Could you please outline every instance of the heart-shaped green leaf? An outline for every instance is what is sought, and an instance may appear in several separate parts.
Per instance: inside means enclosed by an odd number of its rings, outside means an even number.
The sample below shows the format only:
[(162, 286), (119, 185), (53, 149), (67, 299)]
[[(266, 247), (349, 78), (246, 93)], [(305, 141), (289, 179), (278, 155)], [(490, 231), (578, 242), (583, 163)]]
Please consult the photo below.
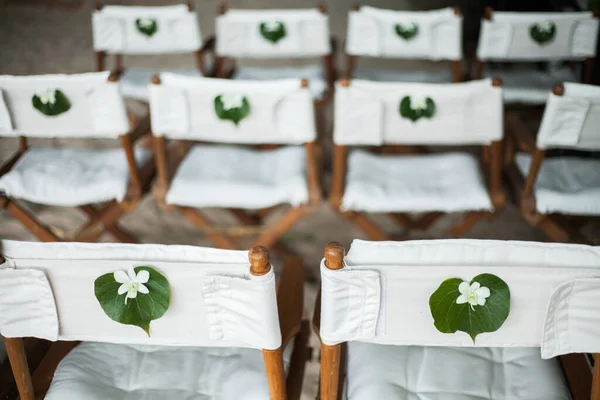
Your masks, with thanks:
[(56, 116), (68, 111), (71, 107), (71, 103), (63, 92), (57, 89), (47, 89), (44, 93), (34, 94), (32, 97), (32, 106), (45, 115), (50, 116)]
[(273, 21), (271, 22), (264, 22), (260, 23), (259, 28), (260, 34), (267, 40), (274, 44), (286, 37), (287, 33), (285, 25), (282, 21)]
[(152, 18), (139, 18), (135, 20), (137, 30), (141, 33), (149, 37), (153, 36), (158, 30), (158, 23), (156, 19)]
[[(170, 301), (170, 287), (167, 278), (152, 267), (146, 266), (138, 266), (127, 274), (120, 271), (103, 275), (95, 280), (94, 289), (95, 295), (106, 315), (113, 320), (121, 324), (139, 326), (150, 336), (150, 322), (163, 316), (169, 307)], [(136, 283), (135, 279), (117, 281), (117, 275), (132, 277), (144, 275), (146, 270), (150, 276), (145, 283)], [(130, 297), (130, 292), (137, 292), (134, 298)], [(119, 295), (119, 289), (129, 289)], [(131, 289), (132, 283), (136, 287)]]
[(248, 100), (245, 96), (237, 95), (217, 95), (214, 100), (214, 106), (215, 112), (219, 119), (224, 120), (230, 120), (237, 126), (241, 120), (250, 114), (250, 104)]
[(412, 39), (417, 36), (419, 29), (418, 25), (415, 23), (405, 24), (399, 23), (395, 25), (395, 30), (396, 34), (402, 38), (407, 41)]
[(550, 42), (554, 39), (556, 32), (556, 26), (554, 22), (548, 21), (537, 23), (530, 26), (530, 35), (533, 40), (539, 44), (542, 45), (546, 44)]
[(414, 122), (423, 117), (430, 119), (434, 116), (436, 108), (435, 103), (430, 97), (423, 98), (417, 99), (416, 97), (406, 96), (401, 99), (399, 107), (399, 111), (400, 115), (404, 118), (409, 119)]
[(467, 333), (474, 342), (477, 335), (481, 333), (497, 331), (503, 324), (510, 312), (510, 291), (508, 285), (500, 278), (491, 274), (482, 274), (475, 277), (468, 283), (459, 278), (446, 279), (431, 296), (429, 300), (429, 304), (435, 327), (442, 333), (453, 333), (460, 331)]

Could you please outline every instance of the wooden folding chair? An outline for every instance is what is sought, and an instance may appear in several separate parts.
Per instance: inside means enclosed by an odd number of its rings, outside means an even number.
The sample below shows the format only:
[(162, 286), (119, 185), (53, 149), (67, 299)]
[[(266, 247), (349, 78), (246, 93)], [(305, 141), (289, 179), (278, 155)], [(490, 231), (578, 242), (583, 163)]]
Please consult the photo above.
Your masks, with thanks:
[(600, 216), (600, 161), (597, 157), (583, 157), (585, 153), (577, 155), (551, 154), (556, 149), (569, 149), (583, 151), (596, 151), (600, 149), (600, 139), (597, 122), (600, 115), (600, 91), (596, 86), (570, 83), (556, 85), (549, 97), (536, 141), (519, 118), (507, 118), (506, 176), (514, 193), (522, 214), (528, 223), (541, 229), (550, 240), (560, 242), (573, 241), (587, 243), (591, 241), (580, 233), (580, 228), (587, 222)]
[[(490, 217), (504, 209), (505, 197), (501, 186), (502, 92), (500, 80), (489, 80), (452, 84), (427, 84), (354, 81), (341, 80), (336, 87), (333, 169), (329, 201), (332, 208), (359, 227), (371, 240), (390, 240), (390, 235), (368, 219), (365, 213), (385, 213), (407, 229), (426, 229), (445, 213), (465, 212), (467, 217), (449, 229), (453, 237), (460, 237), (485, 216)], [(481, 162), (471, 153), (457, 151), (442, 154), (402, 155), (368, 152), (398, 145), (481, 146)], [(421, 213), (415, 220), (408, 214)]]
[[(143, 397), (149, 400), (201, 397), (232, 399), (243, 398), (299, 399), (307, 354), (308, 321), (303, 321), (303, 267), (297, 258), (285, 264), (277, 286), (266, 248), (257, 246), (248, 251), (235, 251), (186, 246), (15, 242), (4, 240), (2, 253), (5, 260), (0, 266), (0, 326), (21, 400), (46, 399), (116, 400)], [(22, 337), (39, 337), (55, 342), (37, 368), (30, 372)], [(129, 308), (117, 305), (129, 300)], [(127, 287), (127, 291), (120, 291), (121, 283)]]
[[(158, 175), (154, 195), (159, 204), (169, 208), (176, 208), (204, 233), (217, 247), (231, 249), (241, 248), (236, 235), (253, 236), (252, 245), (275, 246), (274, 250), (282, 250), (286, 247), (278, 241), (296, 222), (316, 209), (320, 202), (319, 171), (316, 159), (314, 108), (307, 80), (294, 79), (263, 82), (183, 77), (170, 74), (161, 74), (153, 79), (150, 104)], [(211, 221), (196, 209), (214, 208), (230, 210), (242, 227), (225, 227), (213, 226)], [(266, 217), (287, 204), (291, 206), (270, 225), (263, 222)], [(178, 151), (168, 156), (167, 140), (179, 141)], [(205, 142), (188, 147), (193, 141)], [(170, 168), (170, 160), (174, 160), (175, 168)], [(238, 145), (254, 145), (251, 149)]]
[[(344, 78), (349, 79), (353, 78), (376, 81), (443, 83), (458, 82), (463, 80), (462, 24), (463, 18), (458, 7), (426, 11), (399, 11), (379, 9), (373, 7), (356, 5), (349, 13), (345, 52), (345, 63)], [(451, 68), (431, 69), (407, 70), (357, 67), (358, 56), (372, 58), (379, 63), (386, 59), (450, 61)]]
[[(136, 239), (118, 225), (118, 218), (136, 207), (153, 179), (155, 169), (151, 151), (133, 145), (151, 131), (149, 116), (134, 123), (134, 118), (129, 119), (118, 85), (118, 74), (103, 73), (27, 76), (0, 76), (0, 90), (5, 100), (0, 102), (0, 137), (19, 137), (19, 151), (0, 168), (0, 208), (6, 210), (42, 241), (58, 241), (62, 240), (95, 241), (106, 231), (120, 241), (134, 243)], [(22, 205), (21, 200), (44, 205), (78, 207), (90, 219), (77, 232), (71, 235), (45, 225)], [(32, 137), (41, 138), (71, 138), (76, 139), (107, 138), (120, 139), (121, 149), (29, 147), (27, 140)]]
[(152, 76), (161, 71), (145, 68), (123, 68), (123, 55), (192, 54), (198, 68), (165, 70), (171, 72), (191, 76), (209, 76), (213, 74), (212, 65), (207, 65), (214, 57), (214, 36), (202, 42), (196, 9), (191, 1), (186, 4), (154, 7), (138, 6), (104, 5), (97, 1), (92, 16), (93, 37), (97, 71), (105, 70), (107, 55), (114, 55), (114, 70), (123, 72), (121, 83), (122, 91), (125, 97), (148, 103), (148, 93), (147, 86)]
[[(600, 325), (597, 318), (600, 289), (600, 247), (482, 240), (465, 240), (386, 242), (370, 242), (355, 240), (344, 258), (344, 248), (338, 243), (328, 243), (321, 266), (321, 293), (317, 301), (313, 325), (321, 341), (320, 400), (399, 399), (409, 393), (416, 398), (462, 399), (466, 398), (576, 400), (600, 400)], [(595, 353), (593, 366), (585, 353)]]

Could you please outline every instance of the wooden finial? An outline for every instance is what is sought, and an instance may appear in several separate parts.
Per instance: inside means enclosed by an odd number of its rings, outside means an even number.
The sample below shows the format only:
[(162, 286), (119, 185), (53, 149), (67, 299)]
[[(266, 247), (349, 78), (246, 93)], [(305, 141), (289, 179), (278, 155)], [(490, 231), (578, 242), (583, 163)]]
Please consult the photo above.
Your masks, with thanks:
[(554, 95), (559, 96), (563, 96), (565, 91), (564, 85), (561, 83), (559, 83), (554, 86), (552, 91)]
[(250, 269), (250, 273), (255, 276), (261, 276), (267, 274), (270, 270), (270, 260), (268, 251), (265, 247), (261, 246), (253, 246), (249, 251), (248, 255), (251, 266)]
[(353, 3), (352, 10), (357, 11), (361, 10), (360, 9), (360, 5), (359, 3), (355, 3), (354, 5)]
[(219, 3), (217, 7), (217, 14), (220, 15), (224, 15), (227, 11), (228, 7), (227, 3), (223, 1), (224, 2)]
[(98, 11), (102, 10), (104, 6), (104, 4), (98, 1), (94, 3), (94, 9)]
[(492, 77), (492, 86), (497, 87), (501, 87), (502, 85), (502, 79), (498, 77), (494, 77), (493, 79)]
[(109, 74), (108, 81), (111, 82), (117, 82), (121, 74), (121, 71), (117, 70), (113, 70), (115, 71), (111, 71), (110, 76)]
[(301, 81), (301, 86), (302, 88), (306, 88), (309, 87), (309, 83), (308, 79), (304, 78), (302, 78)]
[(341, 78), (339, 82), (342, 87), (349, 87), (350, 85), (350, 81), (346, 78)]
[(339, 243), (335, 242), (331, 242), (326, 245), (324, 252), (325, 262), (325, 266), (329, 269), (338, 270), (343, 268), (343, 262), (345, 251), (344, 247)]
[(485, 20), (491, 21), (492, 20), (493, 8), (488, 6), (488, 7), (485, 8), (484, 12), (484, 16), (483, 16)]
[(161, 84), (161, 81), (159, 75), (155, 74), (151, 77), (151, 82), (154, 84)]
[(320, 3), (317, 7), (318, 11), (324, 14), (327, 12), (326, 7), (323, 3)]
[(195, 9), (195, 3), (193, 1), (189, 1), (187, 2), (188, 10), (189, 12), (193, 12)]
[(453, 11), (456, 16), (460, 16), (462, 15), (461, 11), (459, 7), (455, 6), (454, 8), (453, 6)]
[(599, 18), (600, 16), (600, 10), (596, 8), (592, 10), (593, 15), (595, 18)]

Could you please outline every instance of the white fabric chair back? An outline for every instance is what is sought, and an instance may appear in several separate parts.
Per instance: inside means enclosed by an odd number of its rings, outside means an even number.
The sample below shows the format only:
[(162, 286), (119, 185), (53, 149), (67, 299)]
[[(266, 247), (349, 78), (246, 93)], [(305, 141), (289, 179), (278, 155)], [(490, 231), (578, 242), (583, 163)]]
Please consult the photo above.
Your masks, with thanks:
[[(377, 82), (352, 80), (347, 88), (338, 83), (336, 84), (334, 142), (339, 145), (425, 144), (459, 145), (464, 144), (488, 144), (502, 138), (503, 126), (502, 89), (492, 85), (491, 79), (461, 83), (441, 84)], [(430, 100), (435, 105), (432, 117), (422, 116), (415, 121), (403, 114), (403, 107), (417, 108), (425, 106)]]
[[(433, 240), (398, 242), (370, 242), (355, 240), (345, 258), (345, 267), (339, 270), (331, 270), (321, 264), (322, 281), (320, 334), (325, 343), (334, 344), (346, 341), (358, 341), (385, 344), (407, 345), (476, 347), (541, 347), (542, 358), (550, 358), (562, 354), (600, 351), (600, 304), (597, 300), (600, 295), (600, 247), (578, 245), (482, 240)], [(474, 342), (465, 332), (442, 333), (436, 329), (429, 304), (430, 297), (446, 279), (456, 278), (468, 281), (481, 274), (493, 274), (506, 282), (510, 291), (510, 307), (508, 316), (501, 327), (494, 332), (479, 334)]]
[[(161, 84), (150, 84), (150, 104), (153, 135), (179, 139), (199, 140), (221, 143), (238, 143), (243, 144), (262, 143), (299, 144), (313, 141), (316, 136), (313, 101), (308, 87), (301, 87), (301, 79), (295, 79), (268, 81), (252, 81), (200, 78), (164, 73), (160, 75)], [(218, 113), (219, 101), (224, 108), (247, 105), (247, 113), (237, 124), (231, 119), (221, 119)]]
[(346, 46), (346, 54), (360, 56), (414, 59), (451, 60), (460, 60), (462, 56), (462, 27), (463, 17), (455, 13), (454, 9), (450, 8), (428, 11), (395, 11), (363, 6), (358, 11), (349, 11)]
[[(52, 340), (79, 340), (118, 343), (188, 346), (230, 346), (275, 349), (281, 345), (275, 289), (275, 278), (272, 271), (262, 276), (251, 275), (247, 251), (236, 251), (186, 246), (66, 243), (43, 243), (2, 241), (2, 253), (7, 261), (0, 265), (0, 333), (6, 337), (36, 337)], [(116, 323), (106, 315), (95, 296), (95, 281), (98, 277), (138, 266), (152, 267), (167, 278), (171, 293), (169, 307), (164, 315), (150, 323), (150, 337), (140, 327)], [(125, 299), (125, 295), (120, 295), (117, 300)]]
[(200, 31), (196, 12), (189, 10), (187, 5), (175, 5), (173, 6), (150, 7), (140, 6), (105, 6), (99, 10), (95, 10), (92, 15), (93, 45), (95, 51), (104, 51), (108, 53), (127, 54), (187, 53), (199, 50), (202, 46)]
[(542, 121), (537, 138), (537, 146), (542, 149), (555, 147), (570, 148), (585, 150), (600, 150), (600, 88), (597, 86), (573, 83), (564, 83), (564, 94), (560, 96), (551, 93), (547, 102)]
[(328, 16), (316, 9), (292, 9), (288, 10), (229, 10), (223, 15), (216, 16), (216, 54), (219, 56), (239, 58), (304, 58), (328, 55), (331, 51)]
[(0, 136), (73, 137), (77, 138), (92, 137), (117, 137), (128, 132), (129, 126), (125, 104), (119, 90), (118, 83), (108, 81), (109, 72), (66, 75), (12, 76), (0, 76)]
[(477, 55), (480, 60), (541, 61), (559, 59), (579, 59), (591, 57), (595, 57), (598, 32), (598, 19), (590, 12), (546, 12), (542, 13), (524, 12), (493, 12), (491, 20), (483, 19), (479, 38)]

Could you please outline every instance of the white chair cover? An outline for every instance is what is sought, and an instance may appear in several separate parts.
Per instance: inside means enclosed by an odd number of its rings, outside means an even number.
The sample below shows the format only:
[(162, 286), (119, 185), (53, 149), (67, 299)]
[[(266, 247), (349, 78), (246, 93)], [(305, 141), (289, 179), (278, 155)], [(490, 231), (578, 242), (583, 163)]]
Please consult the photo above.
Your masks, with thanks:
[[(233, 57), (264, 58), (286, 58), (291, 57), (300, 58), (322, 56), (330, 54), (331, 50), (328, 21), (328, 16), (315, 9), (291, 9), (287, 10), (229, 10), (223, 15), (216, 16), (216, 52), (218, 56)], [(285, 30), (285, 34), (281, 39), (274, 41), (267, 40), (261, 33), (261, 25), (279, 23)]]
[[(234, 251), (186, 246), (60, 243), (43, 243), (2, 241), (2, 253), (7, 261), (0, 266), (0, 333), (7, 337), (39, 337), (51, 340), (78, 340), (130, 344), (151, 344), (176, 346), (241, 347), (275, 349), (280, 347), (281, 341), (273, 271), (259, 277), (250, 274), (246, 251)], [(148, 265), (158, 270), (168, 279), (171, 290), (170, 307), (162, 318), (150, 322), (150, 338), (138, 327), (119, 324), (105, 315), (94, 294), (94, 281), (102, 275), (143, 265)]]
[[(134, 6), (105, 6), (100, 10), (95, 10), (92, 15), (93, 39), (94, 50), (120, 54), (147, 54), (170, 53), (184, 53), (199, 50), (202, 46), (199, 26), (196, 11), (189, 11), (188, 5), (175, 5), (173, 6), (154, 7)], [(140, 21), (144, 22), (155, 23), (156, 28), (153, 34), (147, 35), (139, 30)]]
[[(349, 11), (346, 46), (346, 53), (351, 55), (362, 56), (400, 58), (416, 58), (436, 60), (460, 60), (462, 56), (462, 16), (455, 14), (454, 10), (450, 8), (428, 11), (395, 11), (363, 6), (357, 11)], [(416, 36), (409, 40), (405, 40), (396, 33), (397, 24), (408, 26), (415, 24), (419, 27)]]

